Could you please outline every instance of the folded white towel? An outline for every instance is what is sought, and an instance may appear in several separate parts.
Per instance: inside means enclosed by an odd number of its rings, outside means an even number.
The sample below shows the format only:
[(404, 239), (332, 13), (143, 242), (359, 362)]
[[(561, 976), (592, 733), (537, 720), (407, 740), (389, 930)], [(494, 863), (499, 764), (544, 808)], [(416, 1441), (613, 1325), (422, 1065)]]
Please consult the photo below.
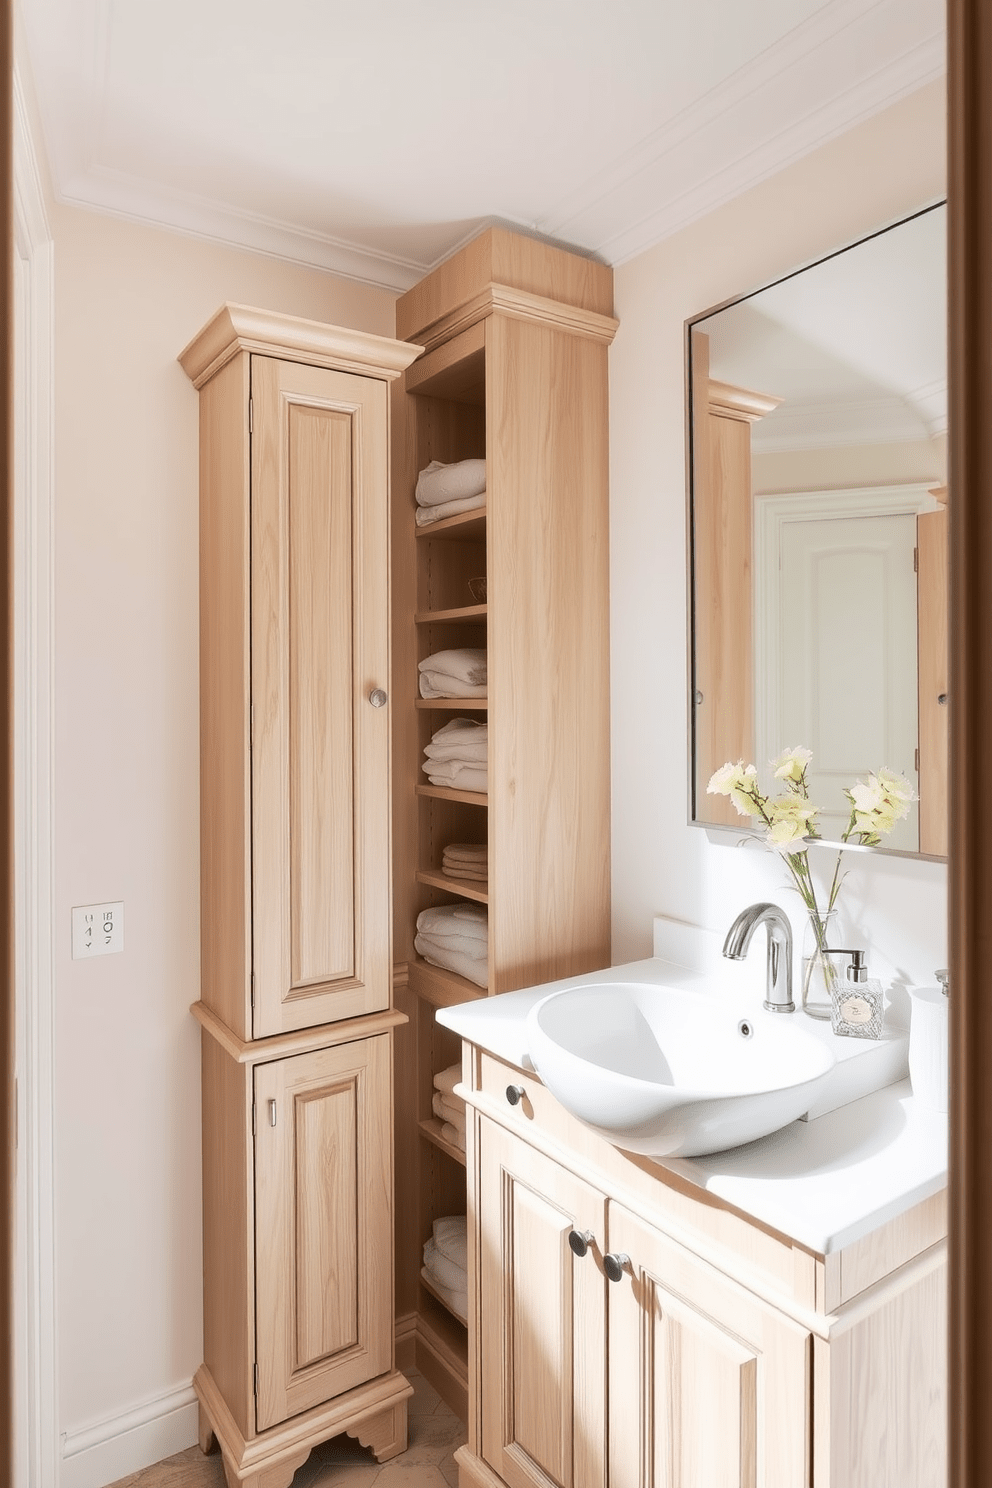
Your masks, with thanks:
[(484, 792), (488, 791), (488, 775), (486, 766), (473, 763), (462, 763), (455, 761), (429, 762), (422, 767), (428, 774), (428, 778), (432, 784), (454, 789)]
[(465, 1288), (467, 1284), (467, 1268), (458, 1266), (438, 1250), (435, 1242), (432, 1237), (423, 1246), (423, 1263), (431, 1278), (454, 1291)]
[(455, 952), (477, 962), (483, 962), (487, 955), (487, 944), (469, 936), (449, 935), (422, 932), (418, 934), (417, 939), (429, 949), (438, 953)]
[(432, 1228), (433, 1238), (439, 1252), (453, 1262), (463, 1270), (467, 1269), (467, 1216), (462, 1215), (439, 1217), (434, 1220)]
[(482, 988), (486, 988), (488, 984), (488, 958), (474, 959), (457, 950), (439, 948), (418, 935), (414, 942), (415, 948), (427, 963), (451, 971)]
[(418, 526), (425, 526), (468, 511), (484, 507), (486, 503), (486, 493), (484, 489), (480, 494), (461, 499), (449, 501), (433, 506), (417, 506), (416, 511), (416, 522)]
[(460, 903), (435, 906), (421, 911), (416, 920), (417, 931), (433, 934), (454, 934), (467, 936), (486, 943), (488, 935), (488, 913), (484, 907)]
[(416, 500), (418, 505), (433, 506), (478, 495), (486, 489), (486, 463), (484, 459), (474, 458), (448, 464), (435, 460), (419, 473), (416, 489)]
[(447, 1096), (437, 1090), (432, 1097), (432, 1112), (443, 1121), (447, 1121), (456, 1126), (464, 1126), (466, 1119), (466, 1112), (464, 1100), (451, 1096)]
[(462, 1323), (467, 1324), (468, 1313), (467, 1300), (467, 1288), (455, 1291), (445, 1287), (428, 1273), (426, 1267), (422, 1267), (421, 1272), (422, 1277), (436, 1290), (448, 1307)]
[(425, 746), (424, 753), (428, 761), (433, 761), (440, 764), (454, 761), (463, 763), (486, 764), (488, 757), (488, 746), (487, 739), (484, 734), (478, 740), (470, 742), (442, 742)]
[(461, 1079), (462, 1067), (460, 1061), (453, 1064), (446, 1069), (436, 1073), (433, 1080), (435, 1088), (443, 1094), (451, 1095), (455, 1086)]
[(421, 697), (425, 698), (438, 697), (481, 697), (486, 695), (487, 677), (487, 654), (484, 648), (455, 648), (432, 654), (419, 663)]
[(466, 1143), (465, 1138), (465, 1127), (458, 1128), (453, 1123), (443, 1123), (441, 1130), (441, 1135), (446, 1141), (464, 1151)]
[(435, 731), (429, 744), (425, 746), (424, 754), (435, 754), (439, 757), (445, 757), (446, 751), (457, 746), (466, 746), (473, 748), (480, 745), (487, 746), (488, 734), (488, 726), (486, 722), (457, 716), (447, 724)]

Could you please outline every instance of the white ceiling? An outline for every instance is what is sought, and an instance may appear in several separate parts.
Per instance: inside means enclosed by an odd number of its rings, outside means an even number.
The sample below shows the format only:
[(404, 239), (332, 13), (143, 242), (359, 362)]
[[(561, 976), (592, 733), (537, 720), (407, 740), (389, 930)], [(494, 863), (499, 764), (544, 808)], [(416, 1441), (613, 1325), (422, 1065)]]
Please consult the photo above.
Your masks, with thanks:
[(498, 220), (559, 239), (617, 265), (830, 138), (943, 73), (945, 0), (539, 0), (21, 0), (31, 64), (56, 191), (63, 200), (250, 247), (402, 290), (488, 221)]

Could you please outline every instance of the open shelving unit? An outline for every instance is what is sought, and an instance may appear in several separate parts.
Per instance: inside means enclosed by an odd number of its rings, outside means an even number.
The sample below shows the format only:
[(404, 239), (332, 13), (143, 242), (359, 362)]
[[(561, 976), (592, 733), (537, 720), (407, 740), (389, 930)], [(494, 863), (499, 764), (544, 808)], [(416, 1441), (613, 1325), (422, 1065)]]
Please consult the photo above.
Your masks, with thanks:
[[(403, 1069), (396, 1115), (398, 1210), (418, 1218), (398, 1247), (398, 1314), (415, 1312), (419, 1363), (445, 1397), (459, 1409), (465, 1330), (420, 1278), (420, 1250), (437, 1216), (465, 1211), (465, 1154), (443, 1139), (430, 1107), (433, 1075), (459, 1058), (460, 1042), (434, 1021), (435, 1009), (609, 965), (608, 424), (607, 352), (614, 330), (611, 270), (551, 246), (490, 228), (397, 301), (397, 335), (428, 348), (406, 372), (404, 396), (394, 407), (396, 457), (394, 461), (394, 872), (395, 956), (404, 965), (401, 1004), (413, 1022), (397, 1050), (415, 1066)], [(423, 960), (413, 949), (416, 917), (426, 907), (461, 902), (486, 905), (488, 913), (488, 982), (486, 988)], [(430, 785), (422, 769), (424, 747), (437, 729), (457, 715), (488, 720), (488, 791), (468, 791)], [(486, 506), (418, 527), (414, 494), (418, 474), (432, 459), (448, 463), (479, 457), (487, 459)], [(422, 699), (416, 664), (435, 651), (484, 646), (488, 653), (488, 696), (469, 699)], [(443, 847), (454, 842), (487, 843), (487, 881), (451, 879), (441, 871)], [(486, 576), (486, 603), (475, 603), (468, 580)]]

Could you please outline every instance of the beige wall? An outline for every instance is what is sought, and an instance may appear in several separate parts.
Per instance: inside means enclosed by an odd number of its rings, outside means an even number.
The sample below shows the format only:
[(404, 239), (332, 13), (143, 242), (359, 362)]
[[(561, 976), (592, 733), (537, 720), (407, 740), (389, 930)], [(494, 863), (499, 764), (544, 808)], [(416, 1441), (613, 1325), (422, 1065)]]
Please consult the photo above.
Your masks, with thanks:
[[(392, 335), (394, 294), (254, 255), (64, 207), (52, 217), (56, 256), (56, 857), (57, 1199), (60, 1426), (71, 1433), (186, 1385), (201, 1359), (199, 1035), (187, 1007), (198, 997), (197, 396), (175, 360), (177, 352), (226, 298)], [(70, 960), (70, 906), (120, 898), (126, 903), (124, 954), (84, 961)], [(78, 1457), (64, 1482), (85, 1483), (88, 1469)]]
[[(616, 312), (622, 322), (611, 352), (611, 473), (614, 958), (619, 962), (650, 953), (651, 917), (658, 912), (723, 932), (743, 905), (768, 896), (779, 900), (800, 924), (796, 895), (785, 892), (783, 867), (760, 847), (744, 851), (687, 824), (687, 722), (684, 328), (686, 318), (749, 290), (938, 198), (944, 190), (944, 99), (940, 84), (920, 91), (616, 270)], [(946, 964), (944, 865), (875, 857), (869, 869), (852, 868), (842, 902), (851, 910), (849, 928), (869, 949), (873, 969), (887, 980), (930, 981), (934, 967)]]

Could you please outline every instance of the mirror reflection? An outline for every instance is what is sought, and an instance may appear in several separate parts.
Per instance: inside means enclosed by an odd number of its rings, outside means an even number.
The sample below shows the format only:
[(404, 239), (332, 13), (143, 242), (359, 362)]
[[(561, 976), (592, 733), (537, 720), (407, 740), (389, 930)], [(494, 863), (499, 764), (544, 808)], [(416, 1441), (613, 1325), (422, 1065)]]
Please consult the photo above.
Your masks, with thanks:
[(754, 761), (760, 770), (785, 748), (801, 744), (814, 751), (809, 793), (821, 808), (822, 835), (838, 837), (849, 815), (843, 787), (884, 765), (908, 777), (921, 800), (885, 842), (886, 850), (946, 856), (947, 698), (946, 274), (945, 209), (939, 205), (689, 324), (691, 450), (693, 819), (702, 824), (746, 826), (727, 799), (705, 793), (710, 775), (726, 761)]

